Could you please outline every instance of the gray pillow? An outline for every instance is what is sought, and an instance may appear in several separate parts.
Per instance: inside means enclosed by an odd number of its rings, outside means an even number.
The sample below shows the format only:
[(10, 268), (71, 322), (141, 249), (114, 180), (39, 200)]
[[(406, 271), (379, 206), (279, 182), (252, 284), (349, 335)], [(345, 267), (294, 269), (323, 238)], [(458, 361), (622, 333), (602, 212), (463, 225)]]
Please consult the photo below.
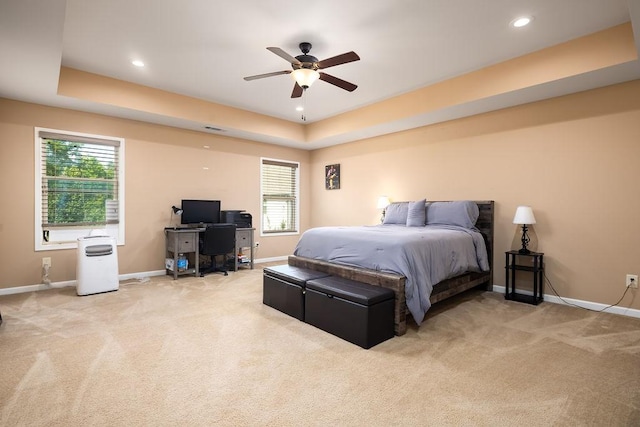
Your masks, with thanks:
[(408, 213), (407, 217), (406, 226), (411, 227), (421, 227), (425, 226), (426, 216), (425, 204), (426, 200), (422, 198), (422, 200), (411, 202), (409, 202), (408, 207)]
[(407, 221), (408, 211), (409, 202), (395, 202), (388, 205), (385, 211), (385, 215), (384, 219), (383, 224), (397, 224), (406, 225)]
[(454, 201), (450, 202), (430, 202), (426, 204), (426, 225), (451, 225), (463, 227), (469, 229), (474, 229), (479, 215), (479, 210), (477, 204), (472, 201)]

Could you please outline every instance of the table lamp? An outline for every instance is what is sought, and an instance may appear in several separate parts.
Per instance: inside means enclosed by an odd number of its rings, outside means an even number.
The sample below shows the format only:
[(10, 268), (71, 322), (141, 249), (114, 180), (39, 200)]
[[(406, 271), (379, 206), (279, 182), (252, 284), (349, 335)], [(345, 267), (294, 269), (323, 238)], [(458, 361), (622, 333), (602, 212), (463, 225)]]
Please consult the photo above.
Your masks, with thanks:
[(532, 252), (527, 248), (530, 239), (527, 233), (527, 225), (535, 224), (536, 222), (531, 206), (519, 206), (516, 211), (513, 221), (514, 224), (522, 225), (522, 236), (521, 240), (522, 244), (522, 247), (519, 251), (520, 254), (528, 254)]
[(377, 203), (377, 209), (382, 209), (381, 223), (382, 221), (383, 223), (385, 216), (385, 212), (386, 208), (390, 203), (390, 199), (386, 196), (380, 196)]
[(183, 209), (179, 208), (180, 207), (172, 206), (171, 209), (171, 216), (169, 226), (173, 221), (173, 216), (174, 214), (178, 216), (182, 215), (183, 211)]

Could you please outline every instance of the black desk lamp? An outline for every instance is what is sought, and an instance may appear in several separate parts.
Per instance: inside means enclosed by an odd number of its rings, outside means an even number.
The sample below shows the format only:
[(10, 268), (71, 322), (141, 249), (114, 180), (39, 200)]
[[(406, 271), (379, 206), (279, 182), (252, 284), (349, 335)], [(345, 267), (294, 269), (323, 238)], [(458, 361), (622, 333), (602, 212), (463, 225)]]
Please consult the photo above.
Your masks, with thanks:
[[(183, 213), (183, 209), (179, 208), (174, 205), (175, 206), (172, 206), (171, 216), (169, 225), (170, 227), (173, 221), (173, 216), (174, 214), (179, 216), (180, 215)], [(175, 229), (175, 226), (174, 227)]]
[(536, 222), (531, 206), (519, 206), (516, 211), (513, 221), (514, 224), (522, 225), (522, 236), (521, 240), (522, 244), (522, 248), (518, 252), (522, 254), (528, 254), (532, 252), (527, 248), (530, 239), (527, 233), (527, 225), (535, 224)]

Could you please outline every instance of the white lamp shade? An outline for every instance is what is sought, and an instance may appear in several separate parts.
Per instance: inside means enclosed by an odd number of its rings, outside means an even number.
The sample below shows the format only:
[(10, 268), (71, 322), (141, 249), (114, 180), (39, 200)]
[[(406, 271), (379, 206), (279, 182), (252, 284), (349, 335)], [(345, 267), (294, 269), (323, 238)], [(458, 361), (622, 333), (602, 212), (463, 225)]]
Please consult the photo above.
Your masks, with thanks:
[(528, 225), (531, 224), (535, 224), (536, 222), (531, 206), (519, 206), (516, 211), (513, 221), (514, 224), (519, 224), (523, 225), (524, 224)]
[(380, 209), (385, 209), (390, 203), (390, 201), (388, 197), (386, 196), (380, 196), (377, 203), (377, 208)]
[(304, 68), (300, 68), (292, 71), (291, 74), (292, 78), (297, 82), (299, 86), (303, 88), (307, 88), (311, 86), (320, 76), (316, 70)]

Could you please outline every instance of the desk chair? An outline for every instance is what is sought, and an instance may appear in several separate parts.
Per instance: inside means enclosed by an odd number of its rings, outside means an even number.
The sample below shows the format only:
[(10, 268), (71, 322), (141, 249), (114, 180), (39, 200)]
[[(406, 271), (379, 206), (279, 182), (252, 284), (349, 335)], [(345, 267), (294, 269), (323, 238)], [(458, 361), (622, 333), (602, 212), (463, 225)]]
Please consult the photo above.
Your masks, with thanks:
[[(222, 223), (220, 224), (211, 224), (205, 229), (200, 250), (200, 254), (209, 256), (211, 260), (211, 266), (204, 268), (200, 267), (200, 273), (201, 277), (211, 272), (222, 271), (226, 277), (228, 269), (226, 256), (231, 253), (236, 257), (235, 250), (236, 244), (235, 240), (236, 230), (236, 224), (230, 224)], [(216, 257), (222, 255), (224, 261), (219, 269), (216, 262)]]

